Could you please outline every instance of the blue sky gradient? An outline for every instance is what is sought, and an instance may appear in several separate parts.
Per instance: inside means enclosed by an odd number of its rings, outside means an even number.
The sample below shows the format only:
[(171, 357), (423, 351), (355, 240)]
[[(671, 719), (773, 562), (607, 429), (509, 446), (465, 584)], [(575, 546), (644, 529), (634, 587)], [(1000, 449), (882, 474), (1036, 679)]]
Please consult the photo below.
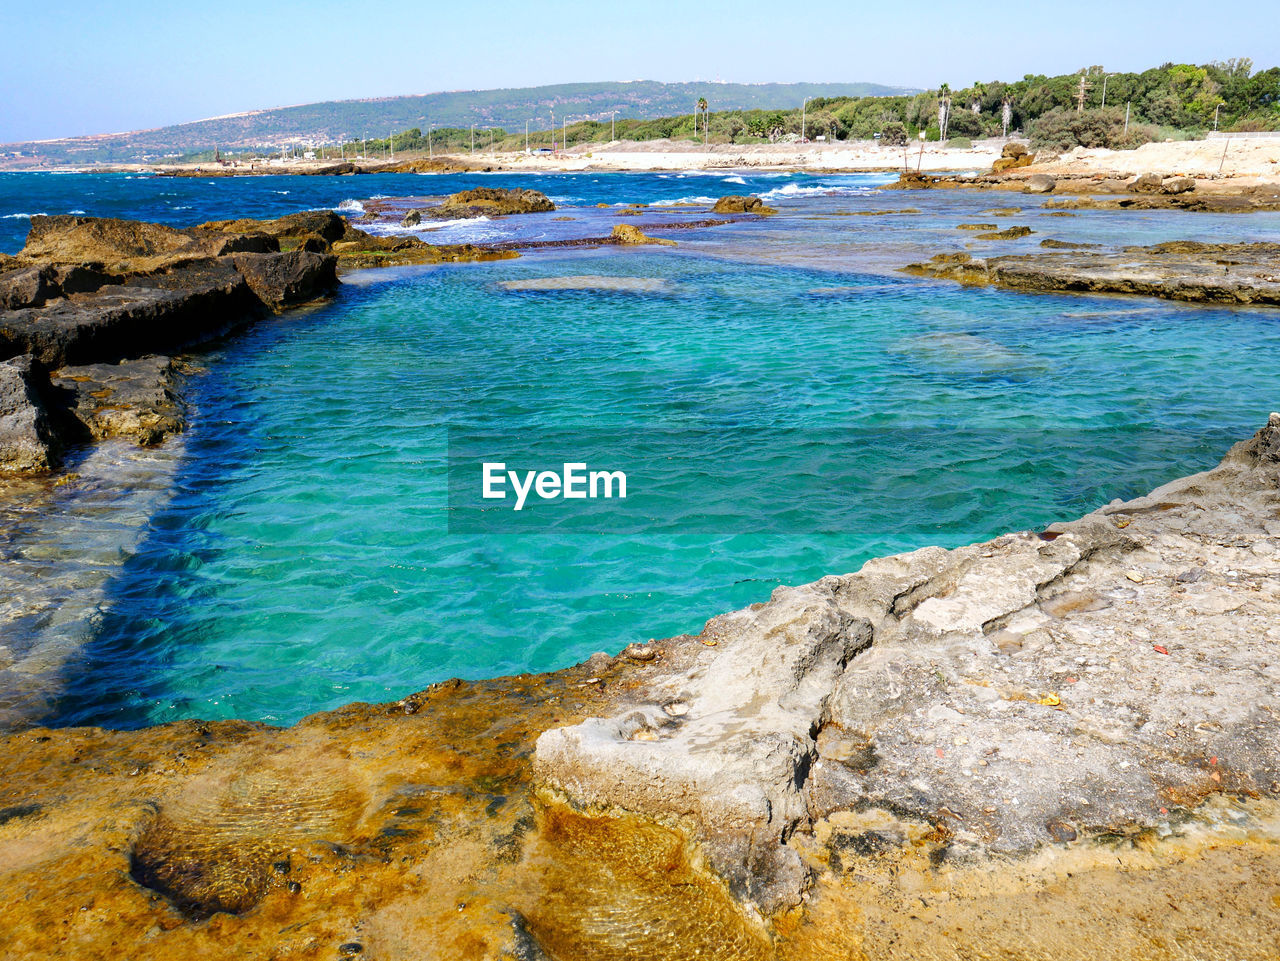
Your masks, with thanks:
[(1260, 67), (1280, 63), (1280, 19), (1273, 1), (1244, 0), (1219, 6), (1195, 2), (1023, 2), (1012, 5), (934, 2), (864, 4), (815, 0), (794, 4), (634, 0), (625, 4), (554, 1), (448, 3), (377, 0), (180, 3), (139, 0), (127, 4), (53, 1), (0, 4), (0, 142), (152, 127), (252, 109), (315, 101), (594, 80), (863, 81), (922, 87), (1067, 72), (1096, 63), (1110, 70), (1138, 70), (1170, 61), (1206, 62), (1247, 55)]

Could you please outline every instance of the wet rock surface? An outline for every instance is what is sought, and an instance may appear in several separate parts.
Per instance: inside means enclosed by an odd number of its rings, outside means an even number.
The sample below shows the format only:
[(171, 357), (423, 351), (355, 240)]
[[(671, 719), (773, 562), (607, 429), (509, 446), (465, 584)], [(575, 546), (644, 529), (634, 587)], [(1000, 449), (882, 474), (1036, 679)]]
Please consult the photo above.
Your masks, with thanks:
[(294, 957), (640, 959), (990, 956), (1076, 958), (1275, 957), (1280, 853), (1280, 745), (1275, 708), (1280, 614), (1280, 415), (1230, 452), (1220, 467), (1070, 522), (950, 551), (932, 548), (869, 562), (859, 572), (777, 591), (768, 602), (713, 619), (700, 635), (657, 640), (550, 675), (440, 684), (390, 705), (353, 705), (280, 729), (240, 722), (182, 722), (134, 732), (28, 729), (0, 738), (0, 895), (9, 906), (0, 944), (8, 957), (173, 958)]
[[(963, 253), (937, 255), (927, 262), (908, 265), (904, 271), (920, 276), (953, 280), (970, 284), (990, 284), (1014, 289), (1090, 293), (1122, 293), (1198, 302), (1228, 304), (1280, 305), (1280, 273), (1276, 267), (1280, 253), (1280, 245), (1268, 243), (1224, 244), (1176, 241), (1145, 247), (1129, 247), (1116, 251), (1075, 250), (1069, 253), (1040, 253), (979, 258)], [(1046, 246), (1062, 247), (1061, 241)]]
[(777, 213), (776, 209), (766, 206), (758, 196), (727, 195), (716, 200), (711, 209), (711, 213), (724, 214), (747, 213), (761, 215), (771, 215)]
[(51, 379), (51, 385), (62, 407), (74, 422), (68, 432), (79, 440), (102, 440), (113, 437), (127, 437), (144, 446), (151, 446), (184, 429), (186, 424), (186, 406), (181, 396), (184, 377), (181, 364), (168, 356), (150, 356), (118, 363), (63, 367)]
[(46, 405), (49, 388), (47, 375), (30, 354), (0, 362), (0, 474), (14, 472), (35, 473), (47, 471), (57, 466), (60, 448)]
[(354, 228), (333, 211), (307, 211), (271, 220), (217, 221), (186, 229), (119, 219), (66, 216), (34, 216), (25, 247), (14, 257), (5, 257), (0, 275), (0, 359), (30, 354), (42, 369), (55, 371), (60, 388), (49, 395), (49, 417), (23, 413), (26, 435), (50, 434), (46, 454), (40, 455), (30, 439), (10, 444), (9, 470), (44, 471), (54, 465), (49, 455), (62, 443), (124, 435), (149, 446), (185, 425), (179, 392), (181, 384), (169, 360), (150, 357), (194, 348), (264, 317), (330, 296), (338, 286), (338, 271), (388, 265), (500, 259), (517, 255), (471, 245), (435, 246), (414, 238), (373, 236)]
[(479, 216), (501, 216), (555, 211), (555, 204), (544, 194), (533, 189), (480, 187), (459, 192), (449, 196), (439, 206), (421, 208), (418, 213), (423, 216), (439, 219), (464, 219)]

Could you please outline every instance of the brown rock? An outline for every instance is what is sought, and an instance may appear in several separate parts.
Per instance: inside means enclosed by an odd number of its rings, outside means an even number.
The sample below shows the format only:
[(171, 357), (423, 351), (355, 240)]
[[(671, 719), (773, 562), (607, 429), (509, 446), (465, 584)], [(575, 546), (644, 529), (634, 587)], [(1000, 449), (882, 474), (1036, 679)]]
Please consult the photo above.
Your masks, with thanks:
[(1166, 178), (1161, 184), (1160, 193), (1168, 195), (1175, 195), (1182, 194), (1196, 190), (1196, 182), (1193, 178), (1184, 176)]
[(273, 310), (278, 311), (293, 305), (313, 300), (330, 292), (337, 284), (336, 268), (337, 260), (336, 256), (301, 250), (297, 250), (287, 253), (255, 253), (234, 255), (233, 260), (236, 268), (259, 299)]
[(673, 246), (677, 243), (672, 240), (649, 237), (641, 232), (639, 228), (629, 224), (619, 224), (613, 228), (609, 239), (613, 243), (621, 245), (642, 245), (651, 244)]
[(712, 213), (723, 214), (746, 213), (762, 215), (768, 215), (776, 213), (775, 209), (765, 206), (758, 196), (727, 195), (719, 198), (712, 207)]
[(1126, 183), (1126, 190), (1133, 193), (1161, 193), (1163, 184), (1163, 179), (1159, 174), (1148, 173), (1139, 176)]
[(129, 274), (147, 273), (232, 253), (278, 249), (268, 237), (255, 233), (176, 230), (165, 225), (117, 219), (58, 215), (33, 217), (25, 246), (18, 256), (23, 261), (44, 264), (74, 265)]

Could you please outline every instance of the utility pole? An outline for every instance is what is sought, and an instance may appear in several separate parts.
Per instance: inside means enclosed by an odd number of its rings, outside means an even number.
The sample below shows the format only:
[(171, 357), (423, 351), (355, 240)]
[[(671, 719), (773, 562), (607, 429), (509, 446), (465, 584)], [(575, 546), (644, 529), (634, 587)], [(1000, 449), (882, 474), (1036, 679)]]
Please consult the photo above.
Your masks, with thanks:
[(552, 152), (554, 153), (556, 148), (556, 144), (554, 136), (554, 107), (551, 110), (551, 131), (552, 145), (551, 143)]
[(611, 141), (616, 140), (616, 115), (617, 111), (616, 110), (611, 113)]
[(433, 124), (429, 124), (428, 134), (429, 144), (429, 159), (433, 159), (434, 155), (433, 150), (433, 145), (432, 136)]
[(525, 147), (526, 155), (529, 151), (529, 119), (526, 119), (525, 126)]
[(389, 134), (388, 142), (389, 146), (390, 159), (394, 162), (394, 134), (393, 132)]
[(473, 123), (471, 126), (471, 132), (470, 153), (474, 156), (475, 148), (475, 139), (474, 135), (475, 131), (475, 126)]
[(1106, 103), (1107, 83), (1109, 76), (1104, 74), (1104, 83), (1103, 87), (1102, 96), (1101, 108), (1105, 110)]
[(1126, 107), (1124, 127), (1124, 133), (1127, 134), (1129, 124), (1131, 101), (1126, 102)]
[(807, 102), (809, 98), (805, 98), (802, 104), (802, 122), (801, 141), (804, 142), (805, 138), (805, 133), (807, 110)]
[(567, 123), (568, 117), (567, 113), (563, 118), (562, 146), (562, 150), (567, 150)]
[(367, 159), (367, 137), (362, 135), (362, 154), (361, 152), (362, 159)]
[(1082, 112), (1084, 108), (1087, 91), (1091, 85), (1087, 79), (1087, 72), (1081, 71), (1077, 97), (1078, 103), (1077, 112)]

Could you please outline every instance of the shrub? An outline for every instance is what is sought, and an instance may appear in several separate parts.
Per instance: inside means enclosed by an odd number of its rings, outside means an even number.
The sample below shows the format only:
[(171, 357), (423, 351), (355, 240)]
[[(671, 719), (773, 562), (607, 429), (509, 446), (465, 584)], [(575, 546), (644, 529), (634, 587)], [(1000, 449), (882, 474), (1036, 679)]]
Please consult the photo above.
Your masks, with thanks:
[(906, 144), (908, 140), (908, 131), (903, 123), (896, 121), (891, 121), (885, 124), (881, 132), (881, 143), (884, 145), (897, 146), (901, 146)]
[(1033, 148), (1043, 150), (1066, 151), (1078, 146), (1129, 149), (1154, 140), (1157, 133), (1148, 126), (1131, 123), (1125, 133), (1124, 111), (1118, 108), (1097, 109), (1078, 112), (1069, 108), (1058, 108), (1048, 112), (1030, 124), (1030, 134)]
[(947, 148), (970, 149), (974, 146), (970, 139), (963, 137), (951, 138), (947, 141)]

